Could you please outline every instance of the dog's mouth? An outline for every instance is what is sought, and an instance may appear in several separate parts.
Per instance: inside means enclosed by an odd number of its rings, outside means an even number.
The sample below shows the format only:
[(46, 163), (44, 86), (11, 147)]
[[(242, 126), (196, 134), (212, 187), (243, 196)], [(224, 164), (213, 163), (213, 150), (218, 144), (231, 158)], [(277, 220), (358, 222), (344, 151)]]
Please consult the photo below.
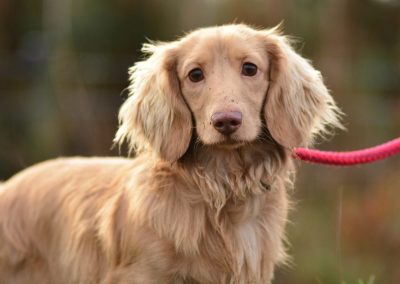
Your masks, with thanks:
[(216, 147), (229, 150), (233, 150), (241, 147), (246, 143), (242, 142), (240, 143), (231, 143), (233, 144), (221, 143), (215, 144)]
[(274, 144), (276, 143), (273, 139), (271, 135), (266, 127), (262, 127), (260, 130), (258, 135), (253, 139), (239, 139), (233, 135), (220, 137), (219, 141), (213, 143), (209, 143), (208, 145), (217, 147), (218, 148), (232, 150), (254, 143), (259, 143)]
[(212, 145), (219, 148), (231, 150), (239, 148), (246, 144), (246, 141), (243, 141), (235, 139), (229, 136), (227, 138), (226, 136), (223, 140), (213, 144)]
[(229, 150), (234, 150), (253, 143), (255, 142), (259, 142), (259, 139), (262, 135), (263, 129), (261, 128), (253, 135), (243, 135), (243, 133), (234, 132), (234, 133), (227, 135), (223, 135), (219, 133), (214, 133), (211, 135), (206, 135), (203, 133), (199, 133), (197, 129), (193, 134), (192, 140), (194, 144)]

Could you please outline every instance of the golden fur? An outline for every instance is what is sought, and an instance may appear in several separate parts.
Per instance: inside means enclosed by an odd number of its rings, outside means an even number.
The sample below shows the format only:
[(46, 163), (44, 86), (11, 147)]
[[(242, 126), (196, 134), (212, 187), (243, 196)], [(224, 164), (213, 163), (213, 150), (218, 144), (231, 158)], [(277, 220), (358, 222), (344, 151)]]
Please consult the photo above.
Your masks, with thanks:
[[(130, 95), (120, 109), (120, 126), (114, 142), (121, 143), (126, 140), (138, 156), (134, 159), (112, 158), (72, 158), (51, 160), (26, 169), (0, 185), (0, 282), (9, 284), (48, 283), (110, 284), (115, 283), (270, 283), (273, 277), (274, 266), (286, 260), (283, 242), (288, 209), (287, 188), (290, 184), (293, 172), (291, 147), (308, 145), (316, 135), (325, 132), (328, 125), (339, 126), (337, 108), (323, 83), (319, 72), (293, 50), (287, 39), (276, 30), (256, 30), (244, 25), (228, 25), (197, 30), (174, 42), (144, 45), (144, 52), (149, 53), (149, 58), (131, 67)], [(211, 127), (210, 116), (217, 111), (242, 111), (243, 124), (229, 139)], [(206, 79), (197, 83), (191, 82), (186, 74), (195, 67), (203, 69)], [(250, 77), (240, 75), (243, 62), (253, 62), (258, 68), (257, 75)]]

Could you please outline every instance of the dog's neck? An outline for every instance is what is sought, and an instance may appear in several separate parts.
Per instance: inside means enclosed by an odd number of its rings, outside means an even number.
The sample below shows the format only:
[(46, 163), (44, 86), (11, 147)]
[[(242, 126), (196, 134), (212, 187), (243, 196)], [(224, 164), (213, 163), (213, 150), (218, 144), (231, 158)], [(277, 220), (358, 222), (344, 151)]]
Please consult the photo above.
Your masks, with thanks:
[[(189, 148), (186, 154), (179, 162), (186, 174), (192, 181), (200, 191), (205, 201), (215, 208), (220, 209), (230, 201), (236, 202), (245, 200), (255, 195), (262, 194), (274, 188), (275, 178), (284, 176), (281, 171), (288, 171), (291, 167), (290, 159), (287, 152), (283, 148), (276, 144), (257, 141), (232, 149), (216, 146), (208, 146), (194, 143)], [(215, 169), (215, 171), (210, 171), (210, 169)]]

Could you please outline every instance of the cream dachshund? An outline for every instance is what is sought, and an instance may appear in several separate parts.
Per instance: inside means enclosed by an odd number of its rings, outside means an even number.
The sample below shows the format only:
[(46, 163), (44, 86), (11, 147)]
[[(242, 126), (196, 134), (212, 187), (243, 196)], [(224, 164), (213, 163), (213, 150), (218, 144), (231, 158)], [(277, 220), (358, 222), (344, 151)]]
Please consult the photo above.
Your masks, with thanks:
[(276, 265), (285, 262), (284, 233), (289, 204), (287, 190), (291, 185), (294, 169), (291, 151), (293, 147), (310, 145), (316, 136), (324, 134), (333, 127), (340, 127), (339, 110), (324, 84), (321, 75), (312, 65), (293, 50), (289, 40), (276, 29), (258, 30), (242, 24), (235, 24), (199, 29), (173, 42), (143, 45), (143, 52), (149, 55), (146, 60), (136, 63), (130, 70), (130, 94), (119, 111), (120, 125), (115, 137), (116, 144), (127, 142), (136, 158), (61, 158), (41, 163), (24, 170), (0, 185), (0, 284), (105, 284), (170, 283), (271, 283)]

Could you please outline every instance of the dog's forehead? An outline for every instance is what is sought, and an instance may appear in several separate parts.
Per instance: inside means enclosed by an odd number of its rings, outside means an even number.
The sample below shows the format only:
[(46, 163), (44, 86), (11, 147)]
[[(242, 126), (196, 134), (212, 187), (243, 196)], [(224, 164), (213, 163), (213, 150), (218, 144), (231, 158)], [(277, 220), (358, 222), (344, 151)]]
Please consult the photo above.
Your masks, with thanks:
[(187, 34), (187, 37), (202, 35), (207, 35), (211, 36), (213, 35), (226, 36), (231, 35), (240, 36), (245, 38), (250, 36), (254, 36), (258, 31), (248, 26), (241, 24), (230, 24), (232, 25), (227, 25), (208, 27), (198, 29)]
[(183, 39), (184, 44), (193, 45), (197, 46), (200, 48), (233, 47), (238, 46), (238, 43), (245, 43), (249, 41), (254, 41), (257, 36), (257, 32), (250, 28), (240, 25), (230, 25), (226, 26), (222, 26), (203, 28), (190, 33), (185, 37)]
[(182, 49), (183, 57), (191, 61), (208, 61), (212, 59), (212, 57), (216, 56), (245, 57), (257, 53), (264, 53), (265, 48), (264, 44), (260, 39), (258, 32), (246, 26), (240, 25), (227, 25), (229, 26), (224, 26), (205, 28), (190, 33), (182, 39), (181, 43), (184, 48)]

